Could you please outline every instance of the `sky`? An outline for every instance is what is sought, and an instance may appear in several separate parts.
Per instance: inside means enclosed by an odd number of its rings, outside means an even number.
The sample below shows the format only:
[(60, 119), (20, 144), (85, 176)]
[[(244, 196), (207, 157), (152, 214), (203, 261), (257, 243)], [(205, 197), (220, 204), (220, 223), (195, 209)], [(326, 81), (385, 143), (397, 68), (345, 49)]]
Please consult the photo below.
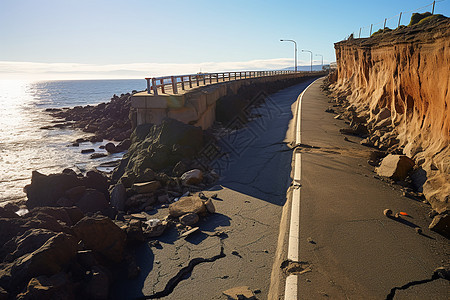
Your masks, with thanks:
[[(387, 22), (388, 27), (396, 27), (399, 13), (415, 10), (434, 2), (430, 0), (379, 0), (375, 1), (331, 0), (310, 1), (296, 0), (228, 0), (224, 1), (208, 0), (53, 0), (0, 0), (0, 79), (88, 79), (137, 78), (203, 72), (280, 69), (294, 66), (294, 44), (290, 42), (280, 42), (280, 39), (294, 39), (298, 46), (298, 65), (310, 65), (310, 53), (301, 50), (312, 50), (314, 64), (321, 64), (322, 55), (325, 64), (335, 61), (334, 43), (344, 39), (351, 33), (358, 37), (361, 26), (361, 37), (368, 37), (370, 24), (374, 24), (373, 31), (382, 26), (385, 18), (390, 18)], [(450, 16), (450, 0), (442, 0), (435, 5), (435, 12)], [(402, 15), (402, 24), (408, 24), (412, 12)], [(419, 11), (432, 10), (430, 6)]]

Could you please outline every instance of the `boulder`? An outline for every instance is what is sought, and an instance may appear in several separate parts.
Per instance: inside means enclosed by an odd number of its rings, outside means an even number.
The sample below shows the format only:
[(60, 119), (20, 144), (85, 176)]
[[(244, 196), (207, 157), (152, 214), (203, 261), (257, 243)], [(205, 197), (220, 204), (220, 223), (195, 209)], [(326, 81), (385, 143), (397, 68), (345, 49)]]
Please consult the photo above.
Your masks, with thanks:
[(36, 207), (29, 211), (25, 216), (25, 217), (29, 216), (33, 216), (39, 214), (39, 213), (46, 214), (51, 216), (57, 220), (62, 222), (67, 226), (71, 226), (74, 224), (72, 221), (68, 212), (71, 208), (67, 209), (64, 207)]
[(109, 201), (109, 192), (108, 190), (109, 186), (108, 179), (105, 175), (100, 172), (93, 170), (86, 172), (86, 176), (83, 180), (84, 185), (88, 188), (96, 189), (104, 194), (105, 198)]
[(445, 214), (439, 214), (434, 217), (430, 225), (429, 224), (429, 229), (430, 229), (439, 233), (443, 235), (448, 238), (450, 238), (450, 217), (448, 213), (443, 213)]
[(5, 209), (4, 207), (0, 207), (0, 218), (17, 218), (20, 216), (15, 213), (15, 212)]
[(132, 219), (127, 226), (126, 225), (125, 231), (127, 235), (127, 241), (132, 242), (142, 242), (145, 240), (144, 235), (142, 228), (142, 224), (141, 220), (133, 219)]
[(178, 201), (169, 205), (169, 212), (170, 216), (175, 217), (179, 217), (185, 214), (190, 213), (195, 213), (199, 215), (205, 215), (206, 211), (206, 207), (202, 200), (197, 196), (189, 196), (187, 197), (183, 197)]
[(121, 183), (117, 183), (113, 188), (111, 192), (110, 200), (111, 206), (115, 207), (118, 211), (123, 211), (125, 207), (126, 195), (126, 190), (123, 184)]
[(31, 253), (24, 255), (10, 264), (8, 268), (1, 273), (0, 277), (0, 281), (7, 284), (13, 290), (27, 282), (32, 278), (44, 275), (50, 276), (56, 274), (68, 265), (75, 256), (77, 251), (77, 239), (70, 235), (63, 233), (58, 233), (57, 235), (50, 238), (39, 248)]
[(23, 300), (46, 299), (74, 299), (73, 285), (68, 279), (66, 274), (62, 272), (56, 274), (49, 277), (44, 275), (32, 278), (28, 284), (25, 292), (17, 295), (17, 299)]
[(203, 179), (203, 173), (201, 170), (197, 169), (194, 169), (184, 173), (181, 177), (181, 178), (183, 185), (195, 185), (201, 183)]
[(388, 177), (396, 181), (400, 181), (405, 179), (410, 171), (411, 171), (415, 164), (413, 160), (408, 157), (404, 155), (394, 155), (390, 154), (382, 160), (380, 167), (376, 168), (376, 173), (381, 176)]
[(50, 238), (58, 235), (55, 232), (45, 229), (36, 228), (29, 229), (22, 234), (10, 240), (4, 244), (1, 250), (1, 256), (5, 262), (11, 262), (19, 257), (32, 252), (44, 245)]
[(132, 189), (136, 191), (139, 194), (144, 194), (151, 193), (155, 191), (161, 187), (161, 185), (159, 181), (148, 181), (150, 182), (137, 183), (133, 184)]
[(121, 142), (118, 144), (116, 148), (121, 152), (127, 150), (128, 150), (131, 145), (131, 140), (127, 138), (128, 139), (125, 139)]
[(56, 206), (57, 200), (65, 195), (65, 191), (78, 186), (83, 185), (80, 179), (74, 173), (66, 173), (45, 175), (35, 171), (32, 172), (31, 184), (24, 188), (28, 198), (26, 204), (29, 209), (40, 206)]
[(84, 193), (86, 191), (86, 187), (82, 185), (80, 186), (78, 186), (65, 191), (65, 196), (73, 201), (75, 201), (81, 198), (81, 197)]
[(96, 159), (108, 156), (107, 154), (103, 153), (94, 153), (90, 155), (90, 159)]
[(88, 249), (100, 254), (107, 259), (114, 262), (120, 262), (123, 257), (123, 253), (126, 239), (126, 235), (116, 224), (106, 217), (85, 217), (72, 227), (75, 234), (84, 244), (86, 249)]
[(116, 148), (115, 144), (110, 142), (105, 145), (105, 150), (109, 153), (116, 153), (120, 152), (120, 150)]
[(179, 219), (180, 223), (184, 225), (185, 226), (191, 226), (195, 224), (199, 221), (199, 216), (195, 213), (189, 213), (182, 215)]
[(89, 148), (91, 149), (85, 149), (81, 150), (82, 155), (83, 154), (86, 154), (95, 152), (95, 149)]
[(75, 204), (83, 213), (91, 213), (101, 211), (109, 207), (109, 203), (108, 202), (105, 198), (104, 194), (94, 189), (87, 189), (85, 193), (83, 195)]

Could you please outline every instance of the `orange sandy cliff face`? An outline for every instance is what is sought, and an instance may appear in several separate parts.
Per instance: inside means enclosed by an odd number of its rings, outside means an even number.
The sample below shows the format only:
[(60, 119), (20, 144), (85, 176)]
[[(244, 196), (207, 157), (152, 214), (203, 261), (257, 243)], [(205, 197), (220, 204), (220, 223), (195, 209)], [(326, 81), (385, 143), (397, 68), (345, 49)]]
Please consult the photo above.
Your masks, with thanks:
[(335, 44), (338, 72), (336, 81), (331, 87), (335, 94), (347, 96), (349, 103), (356, 108), (356, 112), (367, 119), (369, 131), (375, 127), (381, 110), (386, 107), (390, 112), (390, 122), (392, 133), (396, 135), (404, 154), (412, 158), (427, 174), (427, 180), (423, 187), (423, 193), (434, 209), (441, 213), (449, 209), (450, 187), (450, 93), (449, 89), (450, 77), (450, 18), (441, 18), (404, 27), (385, 33), (380, 33), (364, 39), (350, 39)]

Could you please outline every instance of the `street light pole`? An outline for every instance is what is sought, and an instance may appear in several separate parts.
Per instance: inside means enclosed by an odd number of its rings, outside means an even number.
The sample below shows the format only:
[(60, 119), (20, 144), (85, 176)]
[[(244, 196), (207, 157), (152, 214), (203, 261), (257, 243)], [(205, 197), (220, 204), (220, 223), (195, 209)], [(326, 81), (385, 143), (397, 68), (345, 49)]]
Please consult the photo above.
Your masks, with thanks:
[(322, 64), (321, 62), (322, 69), (323, 71), (323, 55), (319, 54), (314, 55), (317, 56), (321, 56), (322, 58)]
[(281, 42), (286, 41), (293, 42), (295, 46), (295, 50), (294, 55), (295, 66), (294, 67), (296, 73), (297, 71), (297, 45), (296, 41), (292, 40), (288, 40), (280, 39)]
[(312, 51), (306, 50), (302, 50), (302, 52), (309, 52), (310, 54), (310, 58), (311, 56), (310, 61), (310, 66), (311, 64), (310, 70), (312, 73), (312, 59), (313, 55)]

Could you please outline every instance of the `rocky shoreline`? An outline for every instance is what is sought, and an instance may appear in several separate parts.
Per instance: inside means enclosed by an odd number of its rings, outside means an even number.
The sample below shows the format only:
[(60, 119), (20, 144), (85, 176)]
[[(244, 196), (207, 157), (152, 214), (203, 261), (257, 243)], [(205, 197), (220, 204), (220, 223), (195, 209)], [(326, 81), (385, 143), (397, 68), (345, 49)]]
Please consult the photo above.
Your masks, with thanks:
[(332, 82), (335, 82), (336, 73), (331, 73), (322, 88), (330, 99), (328, 103), (332, 104), (325, 112), (335, 114), (335, 119), (345, 120), (349, 127), (340, 129), (340, 133), (344, 135), (344, 140), (348, 140), (345, 135), (357, 136), (361, 138), (360, 144), (373, 149), (367, 162), (373, 167), (377, 177), (390, 183), (400, 185), (403, 192), (403, 196), (412, 200), (419, 201), (430, 205), (429, 217), (432, 219), (429, 228), (449, 238), (450, 236), (450, 219), (448, 211), (438, 211), (432, 208), (428, 200), (423, 193), (423, 186), (427, 179), (426, 172), (411, 158), (404, 154), (403, 147), (399, 142), (394, 126), (392, 124), (392, 118), (390, 110), (386, 108), (377, 109), (375, 118), (370, 119), (363, 115), (356, 112), (357, 108), (351, 104), (348, 99), (349, 93), (337, 90), (333, 90)]
[(132, 93), (127, 93), (119, 96), (113, 95), (109, 103), (101, 103), (97, 105), (78, 106), (71, 108), (66, 108), (58, 109), (52, 108), (45, 110), (53, 117), (57, 119), (57, 124), (43, 127), (42, 129), (65, 128), (75, 128), (80, 129), (84, 132), (93, 134), (88, 140), (92, 142), (100, 142), (104, 140), (118, 141), (122, 141), (130, 137), (132, 132), (133, 126), (130, 116), (131, 100)]
[[(122, 142), (116, 146), (112, 143), (104, 146), (108, 153), (127, 150), (119, 164), (111, 175), (89, 170), (83, 175), (68, 168), (57, 174), (44, 175), (36, 171), (32, 173), (31, 183), (24, 188), (28, 196), (24, 207), (12, 203), (0, 208), (0, 242), (6, 245), (0, 254), (0, 299), (39, 299), (43, 298), (74, 299), (82, 298), (95, 299), (109, 299), (111, 285), (117, 280), (125, 278), (132, 279), (138, 277), (140, 270), (135, 260), (134, 251), (136, 245), (146, 243), (151, 247), (158, 247), (158, 238), (169, 231), (178, 238), (186, 237), (199, 231), (198, 222), (215, 212), (216, 193), (202, 193), (215, 184), (219, 177), (210, 167), (211, 159), (207, 146), (216, 145), (215, 150), (220, 152), (216, 138), (234, 129), (218, 124), (208, 131), (168, 118), (158, 125), (145, 125), (135, 126), (130, 108), (130, 93), (119, 96), (114, 96), (110, 102), (97, 105), (58, 110), (47, 110), (59, 121), (51, 128), (79, 128), (94, 135), (90, 138), (74, 141), (72, 146), (84, 142), (97, 142), (106, 139)], [(244, 96), (234, 100), (234, 111), (243, 120), (251, 117), (249, 107), (263, 103), (261, 97), (254, 101), (260, 90), (249, 87)], [(271, 92), (299, 82), (279, 83), (267, 86)], [(215, 232), (214, 236), (220, 239), (227, 237), (221, 232)], [(16, 212), (21, 209), (30, 211), (20, 217)]]

